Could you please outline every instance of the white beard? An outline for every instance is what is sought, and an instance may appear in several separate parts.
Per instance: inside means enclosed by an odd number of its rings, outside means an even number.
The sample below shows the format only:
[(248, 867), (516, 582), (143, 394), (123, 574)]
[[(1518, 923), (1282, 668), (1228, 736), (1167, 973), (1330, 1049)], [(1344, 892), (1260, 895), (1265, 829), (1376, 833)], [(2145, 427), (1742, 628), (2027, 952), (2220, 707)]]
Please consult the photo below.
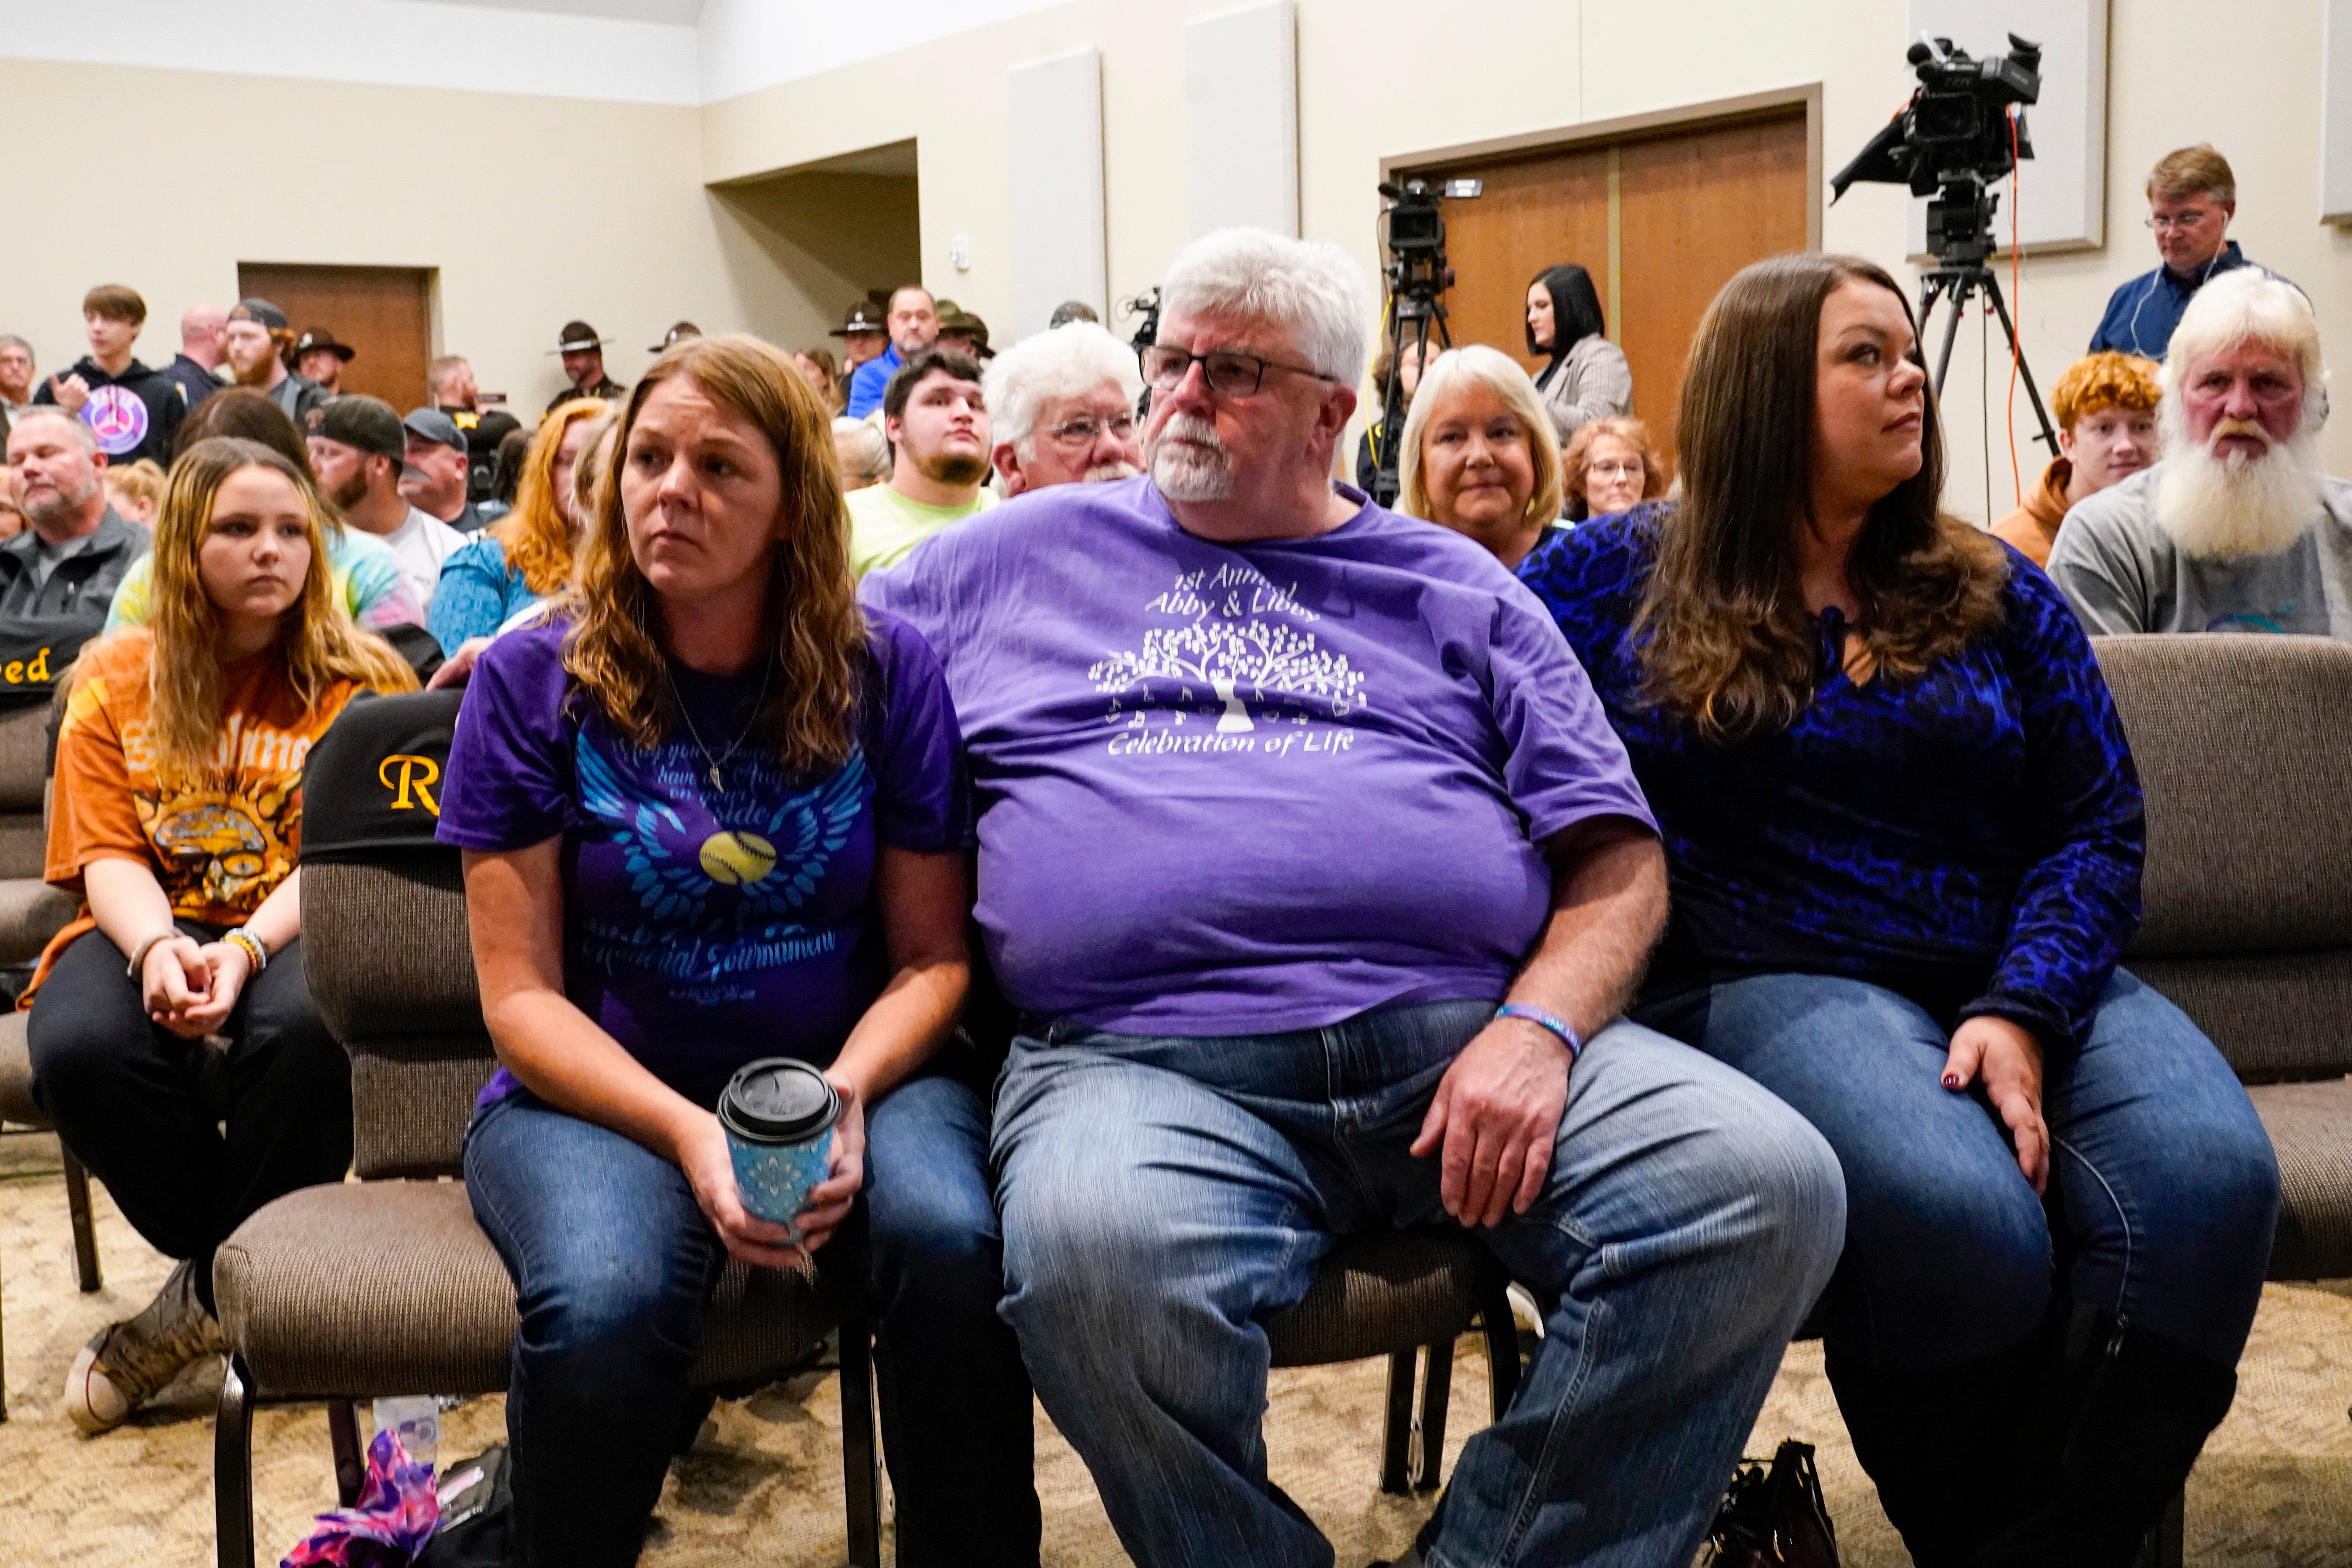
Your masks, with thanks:
[(2167, 455), (2156, 482), (2155, 518), (2183, 552), (2191, 557), (2225, 558), (2277, 554), (2291, 546), (2320, 514), (2314, 456), (2316, 437), (2299, 435), (2291, 441), (2274, 444), (2261, 457), (2216, 458), (2210, 447), (2168, 429)]
[[(1159, 434), (1147, 458), (1151, 479), (1166, 499), (1179, 502), (1211, 502), (1230, 499), (1235, 487), (1231, 459), (1211, 422), (1193, 416), (1175, 414)], [(1201, 444), (1196, 446), (1172, 444), (1175, 438)]]

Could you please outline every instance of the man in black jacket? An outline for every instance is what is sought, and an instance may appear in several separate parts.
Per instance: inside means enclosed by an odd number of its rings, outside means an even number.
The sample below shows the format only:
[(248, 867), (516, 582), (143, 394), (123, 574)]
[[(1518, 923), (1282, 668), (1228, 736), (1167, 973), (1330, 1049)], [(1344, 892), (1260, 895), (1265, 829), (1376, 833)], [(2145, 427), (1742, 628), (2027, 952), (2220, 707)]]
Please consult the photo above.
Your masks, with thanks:
[(48, 700), (55, 680), (103, 626), (115, 592), (130, 565), (152, 547), (149, 531), (124, 521), (109, 503), (100, 477), (107, 460), (91, 428), (58, 408), (40, 408), (16, 420), (7, 436), (5, 451), (28, 527), (0, 543), (0, 711)]
[(83, 311), (90, 353), (67, 372), (46, 379), (33, 396), (34, 405), (54, 405), (82, 420), (110, 463), (126, 464), (145, 458), (169, 468), (173, 437), (186, 406), (175, 384), (132, 357), (132, 350), (147, 315), (142, 297), (126, 286), (110, 284), (91, 289), (84, 298)]

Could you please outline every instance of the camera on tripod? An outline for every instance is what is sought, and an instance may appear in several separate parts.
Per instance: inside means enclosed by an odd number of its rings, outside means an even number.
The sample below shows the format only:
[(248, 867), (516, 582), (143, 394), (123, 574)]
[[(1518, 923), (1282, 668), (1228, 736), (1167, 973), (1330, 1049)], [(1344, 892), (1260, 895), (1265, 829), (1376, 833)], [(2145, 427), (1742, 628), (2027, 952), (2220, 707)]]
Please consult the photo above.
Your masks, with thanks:
[(2032, 157), (2021, 107), (2039, 102), (2041, 51), (2039, 46), (2011, 33), (2009, 53), (1976, 59), (1944, 37), (1913, 43), (1907, 56), (1920, 84), (1906, 109), (1831, 180), (1835, 197), (1857, 181), (1908, 184), (1914, 195), (1929, 197), (1927, 250), (1945, 265), (1977, 263), (1992, 254), (1991, 226), (1997, 198), (1987, 187), (2012, 172), (2015, 161)]
[[(1408, 346), (1417, 356), (1424, 353), (1433, 323), (1442, 345), (1452, 346), (1439, 297), (1454, 280), (1446, 256), (1443, 200), (1479, 197), (1484, 183), (1475, 179), (1451, 179), (1433, 191), (1424, 180), (1408, 179), (1400, 184), (1381, 181), (1377, 189), (1391, 204), (1382, 214), (1390, 259), (1382, 268), (1390, 296), (1385, 331), (1388, 362), (1392, 367)], [(1398, 492), (1398, 460), (1402, 422), (1402, 376), (1391, 371), (1376, 435), (1374, 500), (1384, 506), (1392, 503)]]

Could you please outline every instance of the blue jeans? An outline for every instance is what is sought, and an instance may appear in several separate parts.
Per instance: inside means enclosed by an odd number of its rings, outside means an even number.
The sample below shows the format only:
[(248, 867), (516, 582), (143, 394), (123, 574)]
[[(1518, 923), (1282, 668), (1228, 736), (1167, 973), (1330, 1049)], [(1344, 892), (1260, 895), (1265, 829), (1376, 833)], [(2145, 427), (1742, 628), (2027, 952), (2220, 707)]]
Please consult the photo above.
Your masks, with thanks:
[[(627, 1138), (519, 1092), (478, 1112), (466, 1142), (465, 1171), (473, 1209), (516, 1280), (521, 1323), (511, 1350), (508, 1412), (518, 1537), (529, 1565), (633, 1563), (692, 1404), (687, 1377), (706, 1325), (708, 1297), (726, 1258), (679, 1168)], [(1032, 1400), (1014, 1339), (995, 1314), (1002, 1289), (1001, 1245), (985, 1169), (986, 1114), (977, 1093), (951, 1078), (930, 1075), (902, 1085), (872, 1109), (867, 1121), (866, 1184), (853, 1217), (816, 1256), (821, 1279), (837, 1308), (873, 1319), (885, 1447), (898, 1501), (898, 1563), (1036, 1564), (1040, 1520), (1032, 1479)]]
[[(1330, 1545), (1267, 1478), (1261, 1423), (1270, 1355), (1265, 1324), (1301, 1300), (1334, 1236), (1389, 1226), (1444, 1225), (1436, 1161), (1407, 1152), (1444, 1071), (1492, 1015), (1492, 1002), (1452, 1002), (1379, 1010), (1324, 1029), (1249, 1037), (1145, 1038), (1057, 1025), (1016, 1042), (999, 1090), (994, 1140), (1009, 1290), (1005, 1305), (1048, 1413), (1090, 1468), (1123, 1546), (1139, 1565), (1329, 1564)], [(1689, 1562), (1794, 1329), (1833, 1266), (1844, 1213), (1833, 1156), (1816, 1133), (1756, 1084), (1651, 1031), (1621, 1022), (1596, 1036), (1573, 1075), (1545, 1191), (1528, 1213), (1476, 1234), (1546, 1306), (1548, 1332), (1507, 1415), (1469, 1442), (1421, 1548), (1432, 1565), (1577, 1563), (1590, 1568)]]
[(2008, 1135), (1983, 1100), (1940, 1087), (1949, 1035), (1925, 1009), (1889, 990), (1855, 980), (1794, 974), (1750, 976), (1638, 1008), (1642, 1020), (1740, 1069), (1806, 1117), (1837, 1152), (1846, 1181), (1849, 1219), (1844, 1258), (1825, 1309), (1831, 1352), (1876, 1368), (1915, 1370), (1983, 1361), (2038, 1331), (2057, 1298), (2105, 1310), (2228, 1367), (2235, 1364), (2252, 1322), (2270, 1256), (2279, 1184), (2273, 1150), (2242, 1088), (2214, 1047), (2175, 1005), (2126, 971), (2116, 972), (2080, 1049), (2050, 1055), (2042, 1106), (2053, 1141), (2047, 1201), (2022, 1176)]

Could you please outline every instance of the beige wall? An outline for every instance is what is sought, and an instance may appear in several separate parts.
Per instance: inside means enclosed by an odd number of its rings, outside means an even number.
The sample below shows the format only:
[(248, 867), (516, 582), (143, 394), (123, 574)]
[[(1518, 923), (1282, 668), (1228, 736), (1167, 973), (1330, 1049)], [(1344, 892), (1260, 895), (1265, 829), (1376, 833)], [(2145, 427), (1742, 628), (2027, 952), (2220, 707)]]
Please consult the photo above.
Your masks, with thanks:
[[(0, 59), (0, 98), (16, 127), (8, 220), (0, 237), (0, 329), (30, 338), (46, 370), (61, 368), (85, 351), (78, 304), (91, 283), (121, 280), (140, 289), (151, 310), (139, 357), (161, 366), (176, 352), (178, 314), (192, 301), (234, 302), (239, 260), (438, 268), (438, 350), (468, 355), (485, 389), (507, 392), (518, 415), (531, 422), (563, 382), (552, 345), (564, 321), (583, 316), (608, 336), (607, 368), (624, 382), (641, 373), (664, 328), (682, 316), (717, 331), (750, 325), (749, 295), (766, 297), (728, 263), (712, 203), (698, 181), (699, 112), (693, 109)], [(73, 159), (37, 156), (29, 127), (47, 127)]]
[(805, 172), (711, 187), (709, 196), (729, 278), (742, 305), (745, 328), (790, 349), (824, 345), (840, 358), (844, 344), (829, 334), (840, 326), (845, 309), (873, 288), (887, 288), (917, 275), (919, 266), (917, 182), (914, 178)]
[[(1302, 225), (1307, 235), (1342, 243), (1370, 268), (1381, 160), (1819, 82), (1826, 169), (1842, 166), (1910, 90), (1902, 0), (1644, 0), (1639, 5), (1527, 0), (1298, 0)], [(1008, 319), (1013, 301), (1006, 159), (1008, 67), (1088, 44), (1103, 49), (1109, 279), (1118, 297), (1148, 286), (1188, 234), (1182, 71), (1184, 16), (1221, 8), (1231, 0), (1083, 0), (705, 108), (703, 177), (737, 179), (910, 136), (919, 140), (923, 280), (993, 321)], [(2107, 243), (2102, 250), (2026, 260), (2021, 301), (2025, 350), (2045, 388), (2082, 350), (2113, 287), (2155, 264), (2139, 192), (2147, 167), (2167, 149), (2210, 137), (2237, 164), (2242, 200), (2235, 233), (2251, 255), (2293, 278), (2313, 295), (2325, 330), (2352, 319), (2347, 236), (2317, 224), (2319, 0), (2272, 0), (2245, 9), (2246, 26), (2217, 29), (2211, 6), (2185, 0), (2133, 0), (2111, 11)], [(1946, 404), (1953, 451), (1950, 504), (1971, 517), (1987, 512), (1976, 321), (1969, 321)], [(1823, 217), (1823, 242), (1916, 276), (1905, 260), (1905, 195), (1891, 186), (1858, 186)], [(1995, 356), (1991, 511), (2007, 511), (2011, 494), (1998, 410), (2006, 390), (2006, 359)], [(2021, 388), (2017, 398), (2020, 464), (2029, 485), (2042, 460)], [(2340, 422), (2325, 445), (2336, 471), (2352, 470), (2352, 421)], [(971, 236), (971, 269), (958, 275), (947, 259), (953, 235)]]

